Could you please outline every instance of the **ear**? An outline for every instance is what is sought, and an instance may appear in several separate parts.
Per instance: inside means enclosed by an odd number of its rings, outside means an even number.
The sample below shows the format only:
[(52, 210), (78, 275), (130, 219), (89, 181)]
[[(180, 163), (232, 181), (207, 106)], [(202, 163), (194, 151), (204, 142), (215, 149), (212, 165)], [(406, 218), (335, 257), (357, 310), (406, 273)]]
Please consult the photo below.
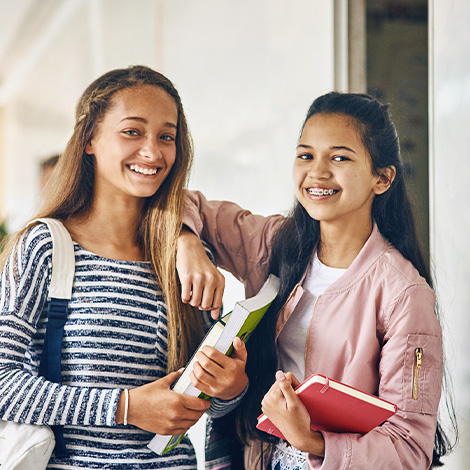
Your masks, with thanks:
[(396, 169), (393, 165), (383, 168), (382, 168), (377, 171), (378, 179), (375, 185), (374, 190), (375, 194), (378, 195), (385, 193), (389, 189), (395, 178), (396, 174)]
[(88, 155), (93, 155), (94, 153), (93, 147), (92, 144), (92, 140), (91, 140), (86, 144), (85, 149), (85, 153)]

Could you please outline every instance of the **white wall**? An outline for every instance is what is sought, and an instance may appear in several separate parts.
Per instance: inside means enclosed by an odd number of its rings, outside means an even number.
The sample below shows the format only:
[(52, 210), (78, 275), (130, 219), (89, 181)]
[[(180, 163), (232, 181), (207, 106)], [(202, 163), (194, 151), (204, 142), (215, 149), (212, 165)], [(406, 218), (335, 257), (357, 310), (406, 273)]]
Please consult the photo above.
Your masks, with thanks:
[(447, 359), (454, 385), (461, 440), (456, 452), (446, 462), (445, 469), (466, 470), (470, 468), (470, 345), (470, 254), (468, 234), (470, 230), (470, 186), (468, 180), (470, 173), (470, 66), (469, 54), (470, 34), (468, 27), (470, 21), (470, 3), (466, 0), (430, 0), (430, 138), (431, 254), (436, 276), (440, 305), (444, 318), (444, 332), (446, 336)]
[[(2, 185), (7, 205), (0, 211), (7, 216), (11, 229), (16, 229), (29, 215), (38, 193), (36, 162), (47, 154), (57, 152), (64, 146), (72, 130), (74, 106), (85, 86), (100, 74), (112, 68), (142, 63), (155, 67), (172, 79), (181, 94), (195, 142), (196, 158), (191, 186), (203, 189), (211, 197), (231, 198), (259, 212), (266, 213), (288, 209), (291, 205), (290, 167), (296, 140), (304, 114), (313, 98), (333, 87), (333, 1), (313, 0), (297, 0), (294, 7), (286, 0), (231, 1), (224, 0), (140, 0), (128, 9), (128, 2), (117, 0), (72, 1), (48, 0), (44, 25), (33, 24), (35, 35), (14, 54), (9, 54), (7, 78), (14, 76), (14, 85), (3, 105), (8, 117), (5, 147), (3, 153), (8, 173)], [(36, 41), (44, 45), (41, 49), (35, 47)]]

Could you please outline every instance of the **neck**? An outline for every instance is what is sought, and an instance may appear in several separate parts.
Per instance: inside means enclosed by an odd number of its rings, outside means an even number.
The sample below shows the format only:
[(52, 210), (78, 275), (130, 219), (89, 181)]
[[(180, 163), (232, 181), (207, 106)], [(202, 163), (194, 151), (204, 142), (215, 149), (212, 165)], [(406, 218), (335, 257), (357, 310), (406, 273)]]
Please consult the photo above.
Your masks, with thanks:
[(95, 200), (88, 212), (67, 220), (66, 225), (74, 240), (86, 249), (94, 253), (107, 258), (134, 261), (143, 261), (143, 254), (138, 241), (138, 231), (143, 201), (131, 201), (127, 204), (106, 204), (102, 201)]
[(372, 220), (370, 224), (366, 224), (353, 230), (345, 230), (344, 226), (337, 226), (322, 222), (320, 226), (321, 239), (318, 251), (318, 256), (321, 262), (326, 265), (335, 268), (347, 269), (359, 253), (370, 236), (373, 227)]

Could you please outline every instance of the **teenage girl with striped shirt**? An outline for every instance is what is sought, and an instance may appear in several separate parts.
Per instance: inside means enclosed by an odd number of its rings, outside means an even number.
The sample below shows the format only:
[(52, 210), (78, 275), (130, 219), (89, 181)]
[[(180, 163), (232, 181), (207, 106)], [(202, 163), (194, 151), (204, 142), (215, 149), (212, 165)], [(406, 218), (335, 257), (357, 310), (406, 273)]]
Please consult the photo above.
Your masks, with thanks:
[(186, 182), (192, 157), (191, 140), (178, 93), (168, 79), (147, 67), (136, 66), (107, 72), (88, 87), (78, 103), (73, 134), (45, 191), (44, 204), (37, 218), (51, 217), (62, 221), (73, 238), (76, 264), (73, 292), (65, 327), (61, 361), (62, 384), (55, 384), (37, 376), (47, 320), (47, 299), (51, 270), (52, 238), (47, 226), (40, 223), (21, 230), (6, 246), (1, 259), (0, 322), (0, 419), (33, 424), (64, 425), (64, 437), (70, 457), (61, 460), (52, 455), (48, 469), (72, 469), (81, 468), (196, 469), (195, 451), (187, 438), (174, 450), (160, 457), (146, 447), (154, 434), (182, 434), (207, 411), (215, 416), (224, 414), (235, 405), (248, 383), (245, 372), (246, 352), (241, 341), (235, 343), (236, 354), (230, 359), (210, 348), (199, 354), (192, 378), (195, 387), (215, 398), (210, 401), (174, 393), (170, 388), (203, 335), (201, 312), (182, 303), (175, 270), (176, 241), (182, 224), (183, 202), (181, 195)]

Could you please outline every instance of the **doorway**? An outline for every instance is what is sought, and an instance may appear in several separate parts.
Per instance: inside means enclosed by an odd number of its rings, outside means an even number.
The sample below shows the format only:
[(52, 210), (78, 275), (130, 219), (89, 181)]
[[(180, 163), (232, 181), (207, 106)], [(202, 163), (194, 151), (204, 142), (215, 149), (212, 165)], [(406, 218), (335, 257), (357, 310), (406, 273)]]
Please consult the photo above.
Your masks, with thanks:
[(367, 92), (385, 102), (391, 103), (390, 110), (398, 132), (409, 192), (415, 210), (418, 233), (426, 260), (429, 261), (429, 175), (428, 118), (428, 7), (427, 0), (366, 0), (366, 84)]

